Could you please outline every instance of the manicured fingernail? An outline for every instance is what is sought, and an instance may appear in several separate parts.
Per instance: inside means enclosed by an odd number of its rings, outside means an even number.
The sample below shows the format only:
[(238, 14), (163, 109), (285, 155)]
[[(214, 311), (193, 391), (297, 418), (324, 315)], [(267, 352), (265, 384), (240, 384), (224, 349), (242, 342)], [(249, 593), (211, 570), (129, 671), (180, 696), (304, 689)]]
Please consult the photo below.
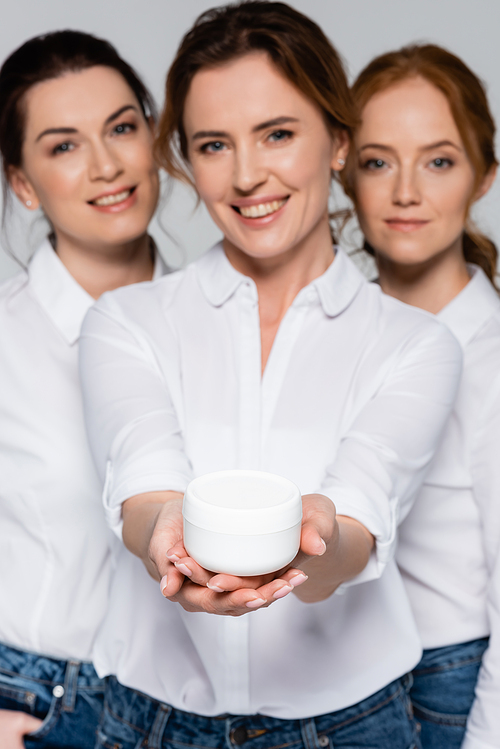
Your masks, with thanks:
[(267, 602), (265, 601), (267, 600), (258, 598), (250, 601), (246, 603), (246, 607), (253, 609), (261, 606)]
[(160, 588), (163, 596), (164, 595), (166, 597), (165, 591), (167, 587), (168, 582), (167, 575), (164, 575), (160, 582)]
[(274, 599), (279, 599), (284, 597), (290, 593), (293, 589), (294, 588), (290, 585), (286, 585), (281, 588), (274, 593), (273, 596)]
[(177, 570), (181, 572), (184, 576), (191, 577), (193, 573), (185, 564), (181, 563), (176, 563), (175, 565)]
[(293, 576), (289, 581), (290, 585), (294, 588), (300, 585), (305, 582), (308, 578), (308, 576), (301, 572)]
[(315, 549), (316, 555), (320, 556), (324, 554), (326, 550), (326, 542), (321, 538), (319, 543), (316, 545)]
[(180, 558), (175, 554), (171, 554), (167, 553), (166, 555), (169, 560), (169, 561), (174, 562), (174, 563), (179, 561)]
[(209, 583), (208, 581), (207, 586), (208, 588), (213, 591), (219, 593), (221, 593), (226, 592), (223, 589), (215, 585)]

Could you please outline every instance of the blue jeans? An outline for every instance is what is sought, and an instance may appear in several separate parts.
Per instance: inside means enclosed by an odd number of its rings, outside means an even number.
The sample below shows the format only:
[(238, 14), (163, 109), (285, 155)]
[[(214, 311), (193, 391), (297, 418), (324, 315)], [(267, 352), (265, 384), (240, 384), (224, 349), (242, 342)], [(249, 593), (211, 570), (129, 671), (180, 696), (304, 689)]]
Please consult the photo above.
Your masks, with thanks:
[(99, 679), (92, 664), (73, 661), (57, 660), (18, 650), (0, 644), (0, 709), (21, 710), (43, 720), (39, 729), (24, 738), (27, 749), (93, 749), (96, 738), (96, 729), (101, 715), (104, 695), (104, 681)]
[(258, 715), (245, 716), (225, 715), (210, 718), (178, 710), (121, 685), (113, 676), (107, 680), (104, 710), (95, 749), (138, 749), (146, 746), (150, 749), (185, 749), (190, 746), (199, 749), (298, 749), (355, 749), (421, 749), (416, 724), (413, 719), (411, 705), (407, 692), (411, 677), (396, 680), (375, 694), (354, 706), (310, 719), (284, 720)]
[(483, 654), (488, 645), (488, 637), (461, 644), (426, 650), (420, 662), (413, 671), (413, 684), (410, 693), (416, 719), (421, 725), (421, 741), (423, 749), (459, 749), (465, 733), (467, 717), (474, 699), (474, 692)]

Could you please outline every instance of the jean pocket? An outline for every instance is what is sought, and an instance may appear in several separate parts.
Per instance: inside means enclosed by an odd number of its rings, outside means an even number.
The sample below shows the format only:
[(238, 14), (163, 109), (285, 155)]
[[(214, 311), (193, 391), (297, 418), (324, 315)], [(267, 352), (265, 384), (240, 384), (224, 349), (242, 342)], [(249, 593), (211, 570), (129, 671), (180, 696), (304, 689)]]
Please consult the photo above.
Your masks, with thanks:
[(54, 729), (60, 716), (62, 708), (62, 697), (58, 697), (53, 695), (49, 709), (38, 729), (26, 735), (26, 738), (33, 738), (37, 739), (46, 737), (47, 734)]
[(36, 699), (36, 693), (16, 686), (0, 682), (0, 709), (11, 710), (21, 710), (28, 713), (33, 714), (35, 709)]

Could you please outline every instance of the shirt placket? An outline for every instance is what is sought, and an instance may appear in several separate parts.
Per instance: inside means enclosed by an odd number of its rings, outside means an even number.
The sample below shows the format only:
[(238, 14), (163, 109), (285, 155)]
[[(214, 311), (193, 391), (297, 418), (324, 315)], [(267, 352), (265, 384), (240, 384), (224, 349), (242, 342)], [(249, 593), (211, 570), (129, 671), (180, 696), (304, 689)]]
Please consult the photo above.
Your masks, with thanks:
[[(261, 345), (257, 289), (251, 281), (241, 284), (235, 301), (238, 305), (239, 321), (238, 338), (235, 343), (239, 350), (239, 414), (237, 434), (238, 443), (236, 468), (260, 470), (261, 400)], [(249, 636), (250, 614), (240, 617), (225, 617), (221, 631), (222, 638), (221, 651), (225, 656), (225, 678), (223, 703), (227, 706), (226, 711), (236, 715), (252, 712), (250, 696), (250, 659)]]
[(313, 288), (308, 288), (301, 291), (288, 311), (281, 323), (274, 341), (261, 384), (261, 392), (260, 459), (260, 464), (263, 465), (266, 442), (271, 428), (273, 416), (286, 374), (289, 369), (290, 359), (310, 306), (318, 302), (317, 291)]

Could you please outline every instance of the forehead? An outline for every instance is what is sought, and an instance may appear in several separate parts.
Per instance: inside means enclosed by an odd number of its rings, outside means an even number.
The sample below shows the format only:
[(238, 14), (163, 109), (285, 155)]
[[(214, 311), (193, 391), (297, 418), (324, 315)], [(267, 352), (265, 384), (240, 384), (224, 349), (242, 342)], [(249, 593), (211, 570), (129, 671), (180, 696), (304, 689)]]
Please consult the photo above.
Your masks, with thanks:
[(184, 124), (187, 132), (201, 128), (225, 130), (237, 127), (248, 129), (257, 124), (276, 117), (286, 115), (299, 118), (321, 116), (319, 108), (284, 76), (272, 62), (265, 52), (254, 52), (217, 67), (199, 70), (193, 78), (186, 99), (184, 111)]
[(362, 123), (358, 132), (358, 138), (362, 140), (367, 139), (386, 144), (388, 140), (397, 144), (427, 144), (444, 140), (452, 140), (461, 146), (462, 140), (446, 97), (435, 85), (420, 77), (415, 77), (400, 82), (374, 95), (366, 104), (362, 113)]
[(128, 103), (138, 105), (134, 94), (121, 74), (114, 69), (102, 66), (96, 66), (85, 70), (74, 72), (68, 72), (57, 78), (47, 80), (33, 86), (25, 95), (24, 104), (26, 115), (26, 137), (53, 127), (70, 127), (83, 130), (86, 125), (101, 123), (113, 112)]

